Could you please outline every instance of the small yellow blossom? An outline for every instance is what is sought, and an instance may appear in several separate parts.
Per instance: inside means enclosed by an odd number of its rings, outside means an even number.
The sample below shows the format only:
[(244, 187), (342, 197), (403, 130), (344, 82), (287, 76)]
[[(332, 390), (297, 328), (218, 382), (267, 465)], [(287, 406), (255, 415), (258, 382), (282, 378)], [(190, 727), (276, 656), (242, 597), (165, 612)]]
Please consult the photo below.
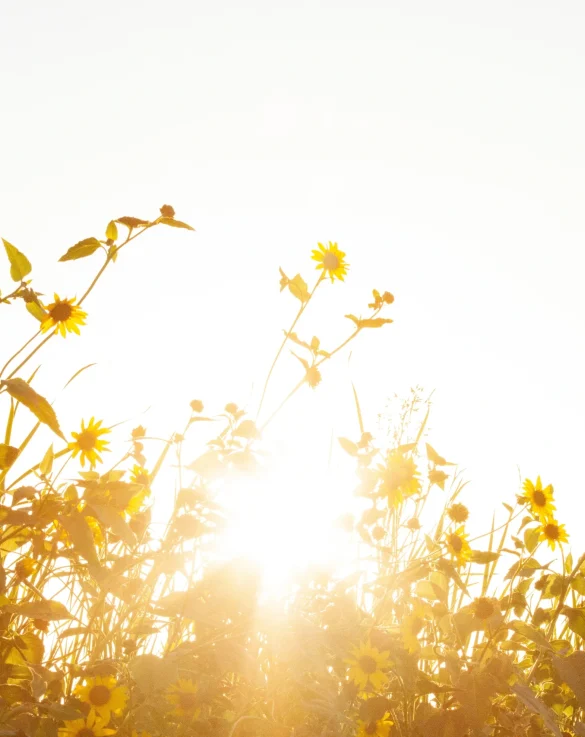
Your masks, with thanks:
[(73, 332), (80, 335), (79, 326), (85, 324), (85, 319), (88, 314), (74, 304), (75, 299), (60, 299), (56, 293), (53, 297), (55, 301), (46, 307), (46, 315), (41, 324), (41, 330), (46, 333), (54, 327), (64, 338), (68, 332)]
[(344, 661), (350, 666), (349, 672), (349, 676), (361, 689), (365, 689), (370, 684), (374, 690), (379, 690), (388, 679), (383, 671), (387, 669), (391, 666), (391, 662), (389, 658), (389, 651), (381, 652), (369, 643), (362, 643), (358, 647), (354, 647), (351, 653), (351, 657)]
[(336, 278), (343, 281), (344, 277), (347, 273), (348, 265), (344, 258), (346, 254), (339, 249), (336, 243), (329, 241), (328, 246), (318, 243), (319, 250), (316, 249), (312, 251), (312, 259), (318, 262), (316, 269), (323, 269), (324, 275), (329, 276), (333, 282)]
[(72, 432), (71, 434), (74, 440), (69, 443), (69, 448), (72, 452), (73, 458), (80, 454), (81, 465), (84, 466), (86, 459), (92, 468), (102, 460), (99, 454), (107, 450), (108, 441), (102, 440), (101, 436), (109, 433), (110, 429), (101, 427), (102, 421), (96, 422), (92, 416), (86, 428), (83, 420), (80, 433)]

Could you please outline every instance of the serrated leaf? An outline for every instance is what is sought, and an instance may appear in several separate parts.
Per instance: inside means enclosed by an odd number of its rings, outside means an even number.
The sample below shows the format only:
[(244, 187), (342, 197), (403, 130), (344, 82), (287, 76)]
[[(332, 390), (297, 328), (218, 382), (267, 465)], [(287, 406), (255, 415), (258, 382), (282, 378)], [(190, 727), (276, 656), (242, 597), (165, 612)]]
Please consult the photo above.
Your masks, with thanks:
[(68, 249), (68, 251), (58, 260), (61, 262), (76, 260), (87, 257), (93, 254), (101, 245), (99, 240), (93, 237), (82, 240)]
[(185, 223), (174, 218), (166, 217), (161, 217), (157, 220), (162, 224), (167, 225), (173, 227), (185, 229), (192, 231), (196, 230), (191, 226)]
[(233, 434), (236, 437), (242, 437), (246, 439), (253, 439), (258, 437), (258, 430), (254, 421), (250, 420), (243, 420), (234, 431)]
[(25, 406), (35, 415), (40, 422), (47, 425), (56, 434), (62, 439), (66, 440), (59, 426), (56, 414), (47, 400), (32, 389), (32, 387), (25, 381), (19, 378), (0, 381), (0, 386), (5, 386), (8, 392), (12, 397)]
[(17, 248), (4, 239), (2, 239), (10, 264), (10, 274), (13, 281), (20, 282), (31, 272), (32, 267), (25, 255), (20, 252)]
[(287, 286), (291, 294), (302, 302), (303, 304), (307, 302), (310, 296), (307, 285), (303, 278), (298, 273), (293, 279), (289, 281)]
[(20, 703), (32, 702), (33, 700), (31, 693), (23, 687), (15, 684), (0, 684), (0, 698), (9, 705)]
[(345, 452), (354, 457), (358, 455), (358, 447), (356, 443), (344, 437), (338, 437), (338, 441)]
[(524, 532), (524, 542), (527, 550), (529, 554), (532, 554), (538, 545), (539, 541), (540, 534), (538, 528), (526, 528)]
[(482, 565), (488, 564), (494, 562), (499, 558), (499, 554), (497, 552), (489, 551), (482, 551), (472, 550), (470, 560), (475, 563)]
[(111, 507), (103, 505), (92, 504), (87, 507), (87, 512), (96, 517), (106, 528), (111, 530), (116, 535), (127, 545), (131, 547), (135, 546), (137, 542), (136, 536), (120, 513)]
[(577, 651), (566, 657), (552, 656), (553, 665), (564, 682), (569, 685), (581, 707), (585, 709), (585, 651)]
[(117, 226), (115, 221), (110, 221), (106, 229), (105, 235), (108, 240), (116, 241), (118, 237), (118, 231)]
[(507, 625), (508, 629), (512, 629), (517, 633), (544, 649), (551, 650), (551, 646), (544, 634), (535, 626), (520, 620), (516, 620), (511, 622)]
[(12, 466), (19, 454), (18, 448), (5, 444), (0, 444), (0, 470), (8, 470)]
[(84, 713), (73, 707), (68, 705), (64, 705), (47, 701), (36, 704), (39, 711), (46, 713), (58, 720), (64, 720), (71, 721), (81, 719), (85, 719)]

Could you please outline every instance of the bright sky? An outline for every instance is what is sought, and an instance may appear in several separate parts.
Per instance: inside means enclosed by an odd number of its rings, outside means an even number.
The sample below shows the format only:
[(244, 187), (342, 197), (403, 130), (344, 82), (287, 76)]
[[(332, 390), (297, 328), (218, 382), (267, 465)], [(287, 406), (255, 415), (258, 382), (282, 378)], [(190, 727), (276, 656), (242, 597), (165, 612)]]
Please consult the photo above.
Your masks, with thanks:
[[(581, 454), (585, 442), (584, 235), (585, 116), (583, 35), (585, 8), (581, 2), (408, 2), (401, 0), (380, 3), (264, 2), (251, 3), (103, 0), (98, 3), (28, 1), (3, 4), (0, 13), (1, 122), (0, 127), (0, 233), (30, 257), (40, 291), (80, 296), (97, 262), (57, 264), (55, 260), (80, 238), (102, 235), (108, 220), (125, 214), (151, 219), (166, 202), (198, 230), (195, 234), (160, 228), (123, 255), (86, 305), (90, 316), (84, 339), (54, 340), (47, 355), (63, 361), (63, 382), (84, 363), (100, 361), (56, 406), (66, 430), (93, 413), (111, 423), (131, 417), (162, 434), (183, 420), (189, 400), (200, 397), (213, 412), (232, 400), (245, 407), (259, 387), (297, 302), (278, 288), (278, 267), (314, 279), (310, 252), (318, 241), (337, 240), (352, 266), (345, 284), (326, 285), (298, 332), (309, 338), (316, 332), (326, 348), (343, 336), (349, 325), (342, 315), (363, 310), (373, 287), (395, 293), (394, 324), (365, 337), (354, 348), (350, 369), (371, 427), (389, 394), (404, 394), (416, 383), (435, 390), (431, 441), (443, 455), (467, 468), (469, 501), (486, 509), (517, 492), (518, 472), (555, 483), (561, 520), (576, 535), (584, 510)], [(331, 435), (357, 435), (346, 356), (326, 371), (323, 385), (313, 395), (308, 388), (275, 425), (272, 446), (287, 442), (291, 425), (325, 464)], [(299, 374), (295, 359), (286, 357), (271, 400), (275, 404)], [(41, 373), (37, 388), (53, 398), (57, 379)], [(10, 341), (3, 315), (0, 336)]]

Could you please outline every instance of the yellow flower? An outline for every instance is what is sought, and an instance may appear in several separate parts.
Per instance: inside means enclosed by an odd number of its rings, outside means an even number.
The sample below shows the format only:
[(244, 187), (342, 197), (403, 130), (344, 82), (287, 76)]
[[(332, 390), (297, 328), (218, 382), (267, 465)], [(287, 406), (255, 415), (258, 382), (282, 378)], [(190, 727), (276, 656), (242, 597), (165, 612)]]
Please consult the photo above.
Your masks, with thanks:
[(67, 332), (72, 332), (79, 334), (79, 325), (85, 325), (85, 319), (88, 314), (74, 304), (74, 299), (60, 299), (56, 293), (53, 297), (55, 301), (46, 307), (46, 315), (41, 324), (41, 330), (46, 333), (54, 327), (64, 338)]
[[(128, 699), (128, 690), (123, 686), (118, 685), (116, 679), (112, 676), (97, 676), (94, 678), (86, 678), (86, 685), (78, 685), (74, 691), (80, 700), (90, 704), (92, 709), (103, 722), (105, 725), (109, 722), (112, 712), (117, 713), (123, 710)], [(89, 735), (84, 735), (81, 737), (89, 737)]]
[(564, 524), (559, 525), (558, 522), (551, 518), (548, 522), (544, 523), (540, 529), (540, 541), (547, 541), (550, 548), (554, 550), (558, 542), (559, 546), (561, 543), (568, 542), (568, 534), (566, 531)]
[(530, 504), (531, 511), (539, 517), (540, 521), (544, 523), (553, 517), (553, 513), (556, 508), (553, 502), (553, 488), (550, 484), (543, 489), (540, 476), (538, 476), (535, 485), (527, 478), (522, 486), (525, 492), (524, 497)]
[(336, 278), (343, 281), (344, 277), (347, 273), (348, 265), (345, 260), (345, 253), (339, 250), (337, 244), (330, 241), (327, 247), (318, 242), (319, 250), (312, 250), (312, 259), (318, 262), (316, 269), (323, 269), (323, 273), (331, 278), (332, 283)]
[(388, 506), (397, 506), (403, 501), (404, 497), (411, 496), (419, 492), (421, 488), (417, 466), (412, 458), (406, 458), (400, 450), (393, 450), (388, 454), (385, 467), (382, 473), (383, 484), (382, 489), (383, 493), (388, 497)]
[(100, 436), (110, 433), (110, 429), (101, 427), (102, 421), (96, 422), (92, 416), (86, 428), (83, 420), (80, 433), (71, 432), (74, 442), (69, 443), (69, 448), (72, 452), (73, 458), (80, 454), (81, 465), (84, 466), (86, 459), (92, 468), (98, 463), (102, 461), (100, 454), (107, 449), (108, 441), (100, 439)]
[(104, 737), (117, 733), (112, 729), (107, 729), (103, 726), (107, 723), (97, 717), (95, 711), (92, 710), (86, 718), (69, 721), (64, 721), (64, 727), (58, 730), (59, 737)]
[(468, 535), (464, 531), (464, 526), (459, 526), (454, 533), (446, 533), (446, 542), (449, 553), (456, 558), (459, 563), (464, 563), (471, 558), (471, 549), (467, 540)]
[(387, 678), (383, 670), (389, 668), (391, 664), (388, 651), (381, 652), (369, 643), (361, 643), (358, 647), (354, 647), (351, 654), (353, 656), (344, 661), (350, 666), (349, 672), (349, 676), (361, 689), (365, 689), (369, 684), (378, 691), (385, 683)]
[(388, 737), (393, 724), (392, 720), (385, 718), (376, 721), (364, 722), (358, 719), (358, 724), (359, 730), (356, 737)]
[(167, 689), (166, 701), (176, 707), (169, 713), (179, 716), (188, 716), (194, 719), (199, 715), (200, 711), (197, 694), (198, 688), (190, 679), (178, 679), (178, 681)]

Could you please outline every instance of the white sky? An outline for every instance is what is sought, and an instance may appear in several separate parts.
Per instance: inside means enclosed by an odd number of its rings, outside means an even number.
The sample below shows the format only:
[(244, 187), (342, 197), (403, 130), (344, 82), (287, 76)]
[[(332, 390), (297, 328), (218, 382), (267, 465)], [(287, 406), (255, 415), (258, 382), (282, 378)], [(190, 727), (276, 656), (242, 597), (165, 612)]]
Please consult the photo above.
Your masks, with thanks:
[[(579, 2), (431, 2), (247, 4), (102, 0), (98, 3), (32, 1), (0, 4), (0, 233), (30, 257), (40, 291), (79, 295), (97, 263), (57, 264), (55, 260), (80, 238), (102, 234), (109, 218), (127, 215), (151, 218), (168, 202), (198, 233), (159, 229), (123, 255), (86, 306), (91, 315), (84, 339), (55, 340), (46, 358), (61, 356), (64, 380), (85, 362), (101, 361), (57, 406), (64, 428), (74, 430), (81, 414), (103, 416), (108, 424), (130, 416), (162, 432), (195, 396), (217, 411), (229, 400), (245, 405), (259, 385), (297, 303), (278, 291), (278, 266), (313, 279), (310, 251), (318, 241), (337, 240), (352, 266), (345, 285), (327, 285), (300, 333), (309, 338), (316, 331), (326, 348), (344, 333), (344, 312), (359, 312), (374, 288), (395, 292), (394, 325), (367, 337), (354, 349), (351, 368), (367, 417), (374, 418), (388, 396), (418, 383), (435, 390), (431, 441), (443, 454), (467, 468), (470, 503), (483, 498), (485, 509), (516, 492), (518, 472), (555, 483), (561, 520), (577, 535), (584, 508), (581, 453), (585, 442), (583, 239), (584, 235), (585, 115), (584, 5)], [(285, 439), (292, 424), (318, 457), (326, 458), (330, 434), (357, 435), (345, 357), (326, 372), (324, 385), (284, 412), (271, 443)], [(274, 401), (298, 375), (293, 358), (275, 385)], [(52, 397), (58, 379), (41, 373), (38, 387)], [(0, 319), (2, 343), (13, 328), (5, 313)]]

